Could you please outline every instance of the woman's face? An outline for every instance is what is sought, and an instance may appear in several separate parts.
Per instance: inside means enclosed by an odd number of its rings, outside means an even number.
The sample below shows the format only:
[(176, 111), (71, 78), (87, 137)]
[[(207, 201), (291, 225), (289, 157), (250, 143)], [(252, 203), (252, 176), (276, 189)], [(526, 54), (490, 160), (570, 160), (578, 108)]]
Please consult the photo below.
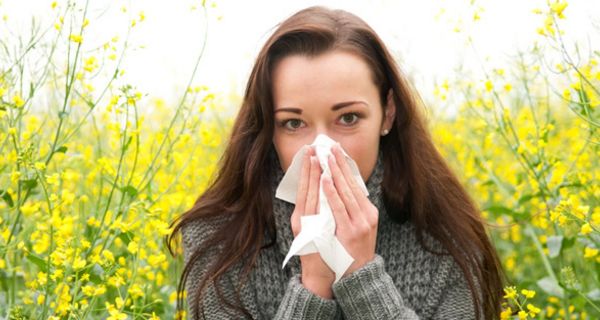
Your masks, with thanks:
[(356, 162), (364, 182), (368, 179), (376, 163), (381, 132), (385, 129), (391, 130), (395, 108), (390, 98), (384, 115), (380, 101), (378, 89), (375, 85), (368, 64), (357, 55), (346, 52), (333, 50), (311, 58), (300, 55), (293, 55), (284, 58), (277, 63), (273, 71), (273, 94), (275, 125), (273, 142), (283, 171), (287, 171), (294, 156), (302, 146), (312, 143), (318, 134), (325, 134), (339, 143), (349, 156)]

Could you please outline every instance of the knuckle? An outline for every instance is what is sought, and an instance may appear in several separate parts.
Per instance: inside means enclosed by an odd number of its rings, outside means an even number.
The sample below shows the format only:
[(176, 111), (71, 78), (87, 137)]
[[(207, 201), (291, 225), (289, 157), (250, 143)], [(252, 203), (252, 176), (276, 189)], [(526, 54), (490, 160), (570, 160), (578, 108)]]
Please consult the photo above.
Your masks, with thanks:
[(368, 235), (371, 229), (368, 223), (364, 222), (362, 222), (356, 226), (356, 234), (362, 237)]
[(377, 227), (378, 223), (378, 217), (376, 216), (370, 216), (367, 218), (367, 222), (370, 228), (372, 228)]

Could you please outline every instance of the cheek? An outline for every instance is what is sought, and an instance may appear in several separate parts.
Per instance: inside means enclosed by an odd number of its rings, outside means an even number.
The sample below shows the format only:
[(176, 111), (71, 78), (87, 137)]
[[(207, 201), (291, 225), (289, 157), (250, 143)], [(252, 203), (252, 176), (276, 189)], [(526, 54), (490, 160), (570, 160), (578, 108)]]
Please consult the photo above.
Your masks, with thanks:
[(300, 139), (288, 138), (283, 137), (275, 135), (274, 138), (274, 146), (276, 151), (283, 171), (287, 173), (287, 170), (291, 164), (294, 157), (299, 150), (306, 144), (310, 144), (312, 141), (304, 141)]
[(349, 140), (345, 141), (340, 141), (341, 145), (346, 152), (355, 162), (357, 166), (364, 181), (369, 177), (375, 164), (377, 159), (377, 154), (379, 149), (378, 141), (371, 143), (365, 143), (356, 139)]

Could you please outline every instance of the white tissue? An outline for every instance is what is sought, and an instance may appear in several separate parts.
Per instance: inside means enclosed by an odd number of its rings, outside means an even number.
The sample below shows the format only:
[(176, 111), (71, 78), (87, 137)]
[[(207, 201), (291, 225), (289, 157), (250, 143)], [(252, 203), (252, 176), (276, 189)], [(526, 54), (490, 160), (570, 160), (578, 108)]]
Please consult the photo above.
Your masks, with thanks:
[[(334, 217), (323, 189), (323, 176), (332, 176), (328, 164), (328, 158), (335, 141), (326, 135), (320, 133), (311, 145), (315, 146), (316, 155), (319, 161), (322, 171), (319, 189), (319, 209), (318, 214), (305, 215), (300, 218), (301, 232), (296, 236), (291, 245), (288, 253), (283, 262), (282, 269), (293, 255), (303, 255), (318, 252), (326, 264), (335, 272), (336, 278), (334, 283), (339, 280), (354, 260), (335, 236), (336, 225)], [(295, 155), (290, 166), (286, 172), (276, 191), (276, 197), (291, 203), (295, 203), (303, 156), (310, 146), (303, 146)], [(355, 162), (343, 151), (345, 158), (351, 169), (353, 177), (366, 195), (368, 196), (368, 192)]]

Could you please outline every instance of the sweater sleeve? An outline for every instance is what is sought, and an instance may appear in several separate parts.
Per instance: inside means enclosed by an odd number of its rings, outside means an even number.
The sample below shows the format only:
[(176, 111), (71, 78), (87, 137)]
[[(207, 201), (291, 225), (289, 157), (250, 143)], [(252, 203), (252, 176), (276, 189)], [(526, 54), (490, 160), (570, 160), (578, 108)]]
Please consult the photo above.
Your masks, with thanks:
[(336, 301), (332, 299), (325, 299), (309, 291), (301, 282), (300, 274), (296, 274), (290, 278), (286, 291), (274, 319), (336, 319), (341, 316), (341, 310)]
[[(361, 268), (337, 282), (332, 287), (334, 295), (340, 306), (346, 319), (421, 319), (413, 310), (407, 306), (391, 277), (385, 270), (383, 257), (376, 254), (374, 259)], [(474, 309), (468, 286), (460, 268), (455, 268), (456, 264), (443, 263), (435, 279), (443, 281), (438, 287), (430, 290), (439, 292), (439, 298), (427, 307), (432, 309), (425, 312), (434, 319), (474, 319)], [(441, 281), (434, 281), (434, 286), (438, 285)]]
[[(299, 273), (290, 278), (285, 292), (274, 319), (334, 319), (341, 316), (341, 310), (335, 300), (325, 299), (312, 293), (302, 285)], [(183, 247), (185, 265), (189, 262), (193, 253), (197, 248), (199, 244), (216, 231), (227, 221), (223, 218), (217, 217), (186, 225), (182, 230)], [(200, 282), (205, 276), (208, 268), (215, 260), (222, 248), (218, 246), (210, 249), (194, 263), (185, 285), (190, 319), (202, 319), (195, 314), (198, 308), (195, 302)], [(234, 319), (243, 318), (240, 313), (223, 304), (216, 294), (215, 286), (209, 284), (201, 301), (206, 319)], [(238, 263), (226, 271), (219, 284), (218, 288), (228, 302), (237, 304), (235, 298), (235, 289), (240, 280), (242, 264)], [(241, 289), (240, 295), (248, 300), (252, 301), (254, 296), (254, 290), (246, 285)], [(251, 303), (245, 306), (255, 320), (259, 317), (258, 306)]]
[(356, 271), (345, 277), (341, 278), (338, 282), (333, 284), (332, 288), (334, 295), (340, 306), (346, 319), (419, 319), (415, 312), (406, 306), (403, 299), (389, 274), (384, 271), (384, 259), (379, 255), (375, 253), (375, 258)]

